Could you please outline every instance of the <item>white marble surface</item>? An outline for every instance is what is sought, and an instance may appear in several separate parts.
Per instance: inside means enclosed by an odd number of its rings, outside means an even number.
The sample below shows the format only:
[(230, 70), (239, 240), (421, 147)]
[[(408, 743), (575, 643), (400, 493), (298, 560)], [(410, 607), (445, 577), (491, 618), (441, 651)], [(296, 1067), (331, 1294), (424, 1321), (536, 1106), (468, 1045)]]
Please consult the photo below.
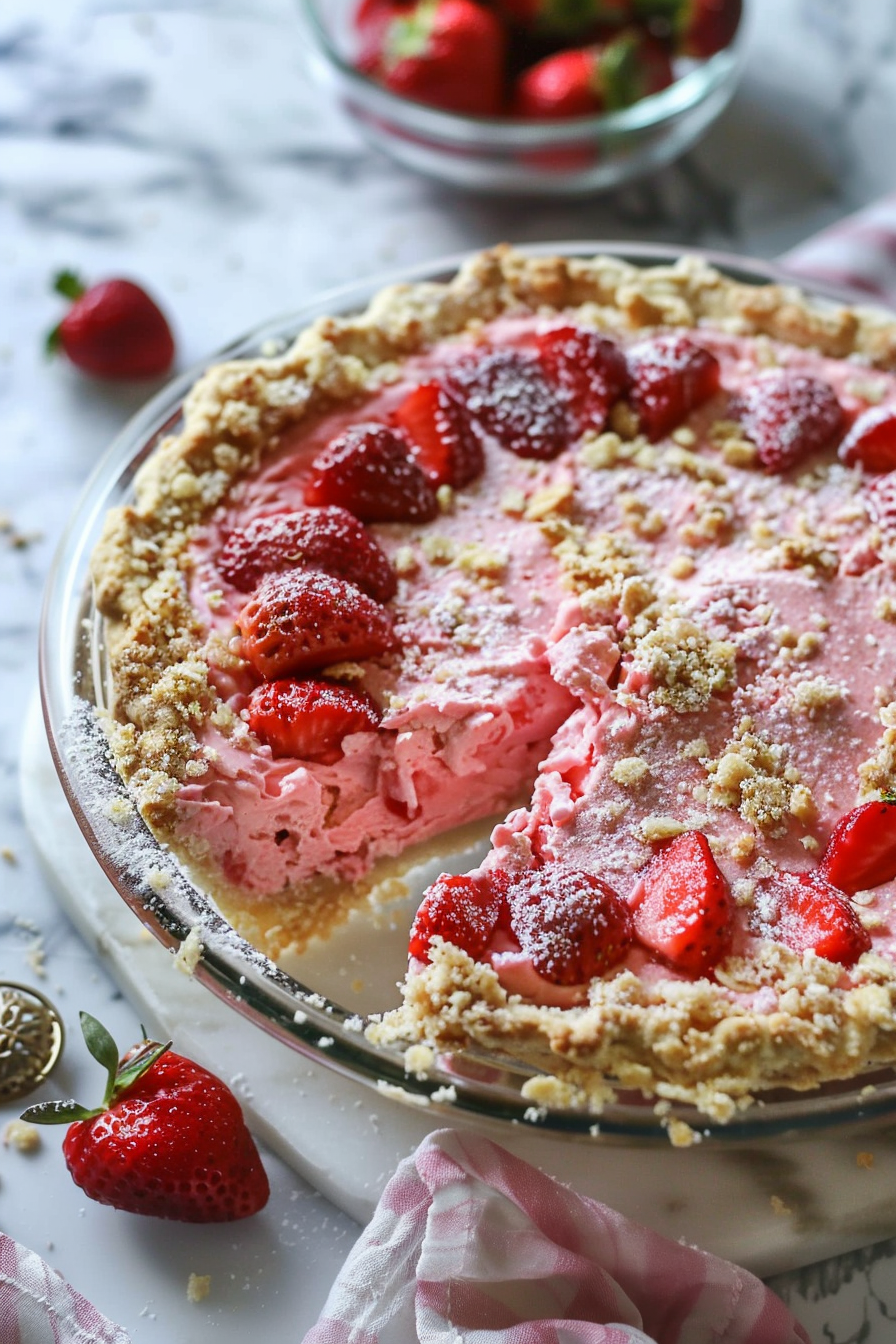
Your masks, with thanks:
[[(896, 184), (896, 9), (889, 0), (752, 0), (746, 77), (730, 108), (703, 143), (680, 164), (615, 196), (572, 204), (483, 201), (459, 196), (408, 174), (369, 152), (308, 83), (293, 0), (157, 0), (4, 0), (0, 12), (0, 511), (6, 518), (0, 536), (0, 848), (12, 857), (0, 859), (0, 977), (39, 985), (59, 1002), (72, 1036), (56, 1081), (62, 1091), (88, 1095), (96, 1075), (76, 1037), (79, 1008), (103, 1017), (122, 1042), (137, 1036), (137, 1017), (53, 903), (22, 827), (16, 783), (20, 729), (35, 680), (40, 595), (56, 538), (95, 458), (148, 389), (99, 385), (42, 358), (42, 335), (60, 316), (49, 280), (64, 265), (94, 277), (123, 273), (143, 280), (162, 297), (176, 324), (182, 367), (260, 321), (335, 283), (500, 239), (627, 238), (706, 245), (768, 258)], [(235, 1227), (188, 1229), (129, 1217), (85, 1202), (65, 1174), (55, 1132), (32, 1158), (0, 1146), (0, 1225), (40, 1252), (143, 1344), (187, 1344), (213, 1331), (222, 1344), (263, 1329), (266, 1338), (298, 1340), (317, 1313), (356, 1229), (272, 1156), (273, 1203), (259, 1218)], [(896, 1339), (896, 1245), (888, 1244), (782, 1281), (779, 1285), (816, 1339), (829, 1344)], [(190, 1271), (213, 1274), (213, 1294), (201, 1305), (188, 1304), (184, 1288)], [(1, 1126), (15, 1111), (0, 1107)]]

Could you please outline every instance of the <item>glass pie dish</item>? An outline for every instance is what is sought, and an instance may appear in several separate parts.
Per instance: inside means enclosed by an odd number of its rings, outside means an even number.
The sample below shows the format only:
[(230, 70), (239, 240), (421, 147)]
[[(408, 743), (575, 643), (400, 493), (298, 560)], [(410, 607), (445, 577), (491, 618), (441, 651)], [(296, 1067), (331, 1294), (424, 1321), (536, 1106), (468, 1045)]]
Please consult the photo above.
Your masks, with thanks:
[(614, 188), (658, 169), (688, 150), (729, 104), (743, 67), (743, 24), (735, 42), (704, 61), (678, 60), (675, 83), (621, 111), (550, 121), (460, 115), (398, 96), (356, 68), (351, 60), (353, 41), (351, 18), (357, 7), (356, 0), (298, 0), (312, 72), (368, 141), (406, 167), (461, 188), (495, 195), (584, 195)]
[[(626, 1149), (629, 1157), (659, 1149), (674, 1161), (682, 1158), (669, 1144), (670, 1122), (679, 1121), (701, 1140), (698, 1156), (709, 1173), (714, 1149), (721, 1169), (741, 1168), (750, 1155), (765, 1150), (767, 1160), (813, 1162), (830, 1143), (853, 1151), (861, 1133), (888, 1134), (896, 1111), (896, 1077), (889, 1069), (803, 1094), (778, 1089), (722, 1125), (684, 1105), (655, 1104), (623, 1093), (597, 1116), (581, 1111), (532, 1105), (522, 1091), (532, 1072), (513, 1059), (471, 1052), (443, 1056), (423, 1075), (408, 1069), (403, 1050), (373, 1044), (364, 1034), (365, 1016), (395, 1006), (395, 983), (404, 973), (408, 926), (421, 891), (439, 868), (424, 867), (408, 875), (409, 903), (348, 922), (329, 941), (280, 966), (246, 942), (139, 817), (110, 761), (100, 718), (109, 702), (102, 619), (94, 606), (88, 564), (107, 510), (130, 500), (134, 475), (160, 440), (177, 429), (185, 396), (201, 370), (193, 370), (172, 382), (127, 425), (94, 471), (60, 544), (48, 585), (41, 636), (40, 673), (45, 720), (55, 764), (70, 807), (99, 864), (136, 917), (168, 949), (177, 949), (195, 929), (203, 948), (194, 977), (238, 1013), (290, 1049), (397, 1103), (428, 1107), (434, 1123), (486, 1124), (492, 1134), (512, 1142), (516, 1125), (554, 1142), (574, 1140), (578, 1162), (603, 1149)], [(209, 363), (280, 350), (315, 317), (359, 312), (386, 283), (443, 280), (453, 274), (462, 258), (453, 258), (319, 296), (292, 314), (266, 324), (217, 353)], [(627, 244), (570, 243), (545, 245), (531, 252), (589, 255), (602, 251), (640, 265), (669, 263), (682, 252)], [(852, 1218), (845, 1243), (814, 1227), (806, 1260), (886, 1235), (880, 1221), (861, 1230)], [(725, 255), (701, 254), (725, 273), (749, 284), (782, 278), (771, 268)], [(360, 995), (349, 988), (346, 967), (363, 944), (368, 982)], [(444, 857), (445, 866), (470, 867), (469, 851)], [(838, 297), (818, 290), (819, 300)]]

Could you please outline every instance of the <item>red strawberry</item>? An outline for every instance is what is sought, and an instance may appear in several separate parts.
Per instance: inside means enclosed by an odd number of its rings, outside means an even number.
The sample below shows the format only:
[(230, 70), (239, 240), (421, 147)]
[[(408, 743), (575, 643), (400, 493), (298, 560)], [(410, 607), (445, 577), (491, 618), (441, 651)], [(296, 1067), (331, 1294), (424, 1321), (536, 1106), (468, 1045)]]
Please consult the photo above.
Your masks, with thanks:
[(747, 435), (757, 447), (760, 462), (768, 471), (783, 472), (813, 453), (826, 447), (844, 428), (844, 412), (832, 387), (826, 382), (813, 376), (784, 369), (762, 373), (748, 382), (732, 400), (729, 410), (731, 417), (740, 421)]
[(550, 382), (562, 389), (568, 399), (567, 404), (580, 434), (587, 429), (600, 430), (604, 427), (610, 408), (627, 389), (629, 376), (625, 355), (615, 342), (592, 330), (570, 326), (551, 328), (538, 336), (539, 358)]
[(313, 506), (335, 505), (343, 507), (364, 522), (426, 522), (435, 517), (438, 511), (436, 496), (420, 467), (409, 457), (406, 445), (396, 432), (384, 425), (368, 423), (355, 425), (330, 442), (311, 464), (310, 475), (304, 491), (306, 503)]
[(395, 635), (389, 613), (350, 582), (324, 574), (298, 570), (267, 576), (236, 618), (242, 636), (243, 654), (265, 680), (275, 680), (290, 674), (313, 672), (341, 661), (375, 657), (396, 647)]
[(524, 953), (529, 956), (536, 971), (556, 985), (579, 985), (605, 973), (623, 957), (633, 938), (631, 915), (626, 904), (607, 884), (588, 872), (558, 867), (549, 867), (530, 871), (511, 881), (507, 890), (511, 927)]
[(472, 0), (420, 0), (407, 11), (394, 18), (385, 29), (376, 73), (388, 89), (401, 96), (459, 113), (488, 116), (497, 114), (502, 106), (505, 35), (501, 23), (490, 10)]
[(442, 383), (432, 380), (419, 386), (408, 395), (394, 414), (394, 420), (408, 440), (413, 458), (433, 485), (464, 486), (481, 474), (485, 465), (482, 444), (463, 405), (451, 397)]
[(839, 447), (839, 457), (849, 465), (858, 465), (871, 472), (886, 473), (896, 469), (896, 406), (891, 405), (870, 408), (859, 416)]
[(680, 54), (699, 59), (707, 58), (731, 43), (739, 26), (742, 15), (742, 0), (680, 0), (673, 22), (673, 38), (675, 50)]
[(348, 579), (380, 603), (394, 597), (397, 587), (396, 576), (388, 559), (366, 528), (344, 509), (331, 506), (256, 518), (245, 527), (234, 529), (227, 537), (217, 559), (218, 568), (225, 579), (242, 592), (252, 591), (266, 574), (297, 568), (321, 570), (334, 576)]
[(569, 445), (571, 429), (565, 407), (557, 391), (551, 388), (537, 355), (510, 349), (492, 350), (477, 359), (468, 359), (457, 364), (445, 380), (451, 395), (462, 403), (483, 432), (496, 440), (501, 447), (523, 458), (552, 459)]
[(643, 340), (628, 349), (628, 361), (632, 382), (630, 400), (639, 417), (642, 428), (651, 440), (658, 440), (680, 425), (690, 411), (700, 405), (719, 390), (720, 382), (720, 367), (717, 358), (685, 336), (675, 332)]
[(632, 0), (497, 0), (496, 6), (500, 14), (511, 23), (533, 29), (536, 33), (554, 37), (575, 37), (590, 34), (599, 27), (625, 24), (632, 18)]
[(233, 1221), (256, 1213), (269, 1201), (269, 1184), (255, 1144), (245, 1124), (238, 1101), (227, 1086), (207, 1070), (158, 1043), (145, 1041), (119, 1063), (117, 1047), (106, 1029), (87, 1013), (81, 1012), (81, 1025), (90, 1053), (109, 1073), (104, 1101), (91, 1111), (72, 1101), (42, 1103), (26, 1110), (22, 1118), (35, 1123), (70, 1125), (62, 1145), (67, 1165), (76, 1184), (92, 1199), (124, 1211), (195, 1223)]
[(705, 836), (695, 830), (676, 837), (668, 847), (656, 854), (640, 878), (630, 898), (636, 935), (639, 941), (678, 970), (690, 974), (701, 974), (709, 970), (730, 951), (733, 929), (734, 905), (727, 881), (716, 864)]
[(864, 492), (866, 508), (872, 521), (884, 533), (896, 534), (896, 473), (889, 473), (877, 477), (866, 484)]
[(369, 73), (377, 73), (386, 30), (391, 22), (409, 11), (415, 0), (362, 0), (352, 17), (352, 25), (358, 37), (359, 44), (356, 64), (362, 70)]
[(757, 886), (751, 923), (754, 933), (780, 943), (799, 954), (810, 950), (830, 961), (849, 967), (871, 946), (871, 937), (862, 925), (857, 913), (840, 892), (818, 873), (798, 874), (782, 871), (760, 881)]
[(55, 280), (55, 290), (73, 301), (71, 308), (46, 341), (51, 354), (61, 348), (72, 363), (92, 375), (114, 379), (150, 378), (166, 373), (174, 358), (174, 342), (167, 319), (145, 290), (128, 280), (114, 278), (86, 288), (72, 272), (62, 272)]
[(248, 723), (254, 734), (271, 747), (274, 757), (290, 757), (330, 764), (342, 758), (342, 741), (349, 734), (377, 729), (382, 715), (370, 694), (328, 681), (283, 679), (256, 687), (248, 698)]
[(819, 864), (819, 874), (834, 887), (848, 895), (878, 886), (896, 878), (896, 801), (886, 799), (863, 804), (850, 811), (837, 823)]
[(410, 937), (409, 956), (428, 964), (430, 940), (437, 935), (468, 953), (475, 960), (481, 957), (505, 911), (502, 884), (487, 876), (476, 879), (469, 876), (451, 876), (442, 874), (427, 890), (415, 918)]
[(673, 81), (673, 70), (666, 50), (646, 33), (633, 29), (619, 35), (606, 44), (559, 52), (545, 58), (524, 72), (517, 80), (514, 95), (514, 113), (529, 118), (564, 118), (622, 109), (667, 86)]
[(516, 82), (513, 99), (514, 116), (535, 119), (558, 119), (590, 115), (603, 109), (603, 93), (599, 79), (598, 62), (592, 49), (577, 49), (554, 54), (543, 59), (522, 73)]

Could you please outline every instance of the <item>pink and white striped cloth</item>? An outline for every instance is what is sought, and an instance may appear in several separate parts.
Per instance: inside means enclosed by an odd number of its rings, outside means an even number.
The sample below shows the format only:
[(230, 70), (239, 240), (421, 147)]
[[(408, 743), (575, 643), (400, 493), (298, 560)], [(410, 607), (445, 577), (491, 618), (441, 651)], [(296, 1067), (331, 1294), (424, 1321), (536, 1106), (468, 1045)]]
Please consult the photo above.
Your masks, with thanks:
[(445, 1129), (431, 1134), (399, 1168), (385, 1190), (370, 1225), (354, 1247), (329, 1296), (319, 1323), (305, 1337), (304, 1344), (571, 1344), (768, 1344), (810, 1344), (807, 1335), (781, 1301), (753, 1275), (719, 1258), (662, 1237), (601, 1204), (577, 1194), (482, 1136)]
[(795, 276), (853, 290), (896, 306), (896, 193), (893, 193), (814, 236), (779, 258), (778, 263)]
[(127, 1333), (110, 1321), (77, 1292), (36, 1253), (23, 1247), (0, 1232), (0, 1343), (5, 1344), (130, 1344)]

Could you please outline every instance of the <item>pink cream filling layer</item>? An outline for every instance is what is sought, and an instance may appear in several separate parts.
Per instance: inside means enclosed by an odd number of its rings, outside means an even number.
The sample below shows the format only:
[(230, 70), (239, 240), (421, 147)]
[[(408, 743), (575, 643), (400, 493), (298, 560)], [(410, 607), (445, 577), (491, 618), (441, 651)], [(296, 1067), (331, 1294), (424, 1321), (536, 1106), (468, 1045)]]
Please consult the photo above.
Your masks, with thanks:
[[(873, 754), (882, 730), (876, 710), (881, 687), (892, 687), (893, 643), (874, 611), (891, 582), (889, 568), (869, 553), (857, 474), (840, 468), (822, 485), (732, 469), (730, 541), (699, 553), (692, 578), (671, 581), (667, 566), (681, 546), (677, 535), (696, 509), (694, 482), (685, 474), (585, 471), (572, 452), (535, 466), (490, 445), (484, 477), (460, 493), (455, 510), (424, 529), (457, 549), (472, 545), (508, 555), (498, 581), (483, 586), (454, 566), (429, 563), (420, 551), (421, 530), (399, 524), (371, 528), (388, 555), (411, 547), (420, 567), (402, 579), (393, 607), (405, 653), (367, 666), (361, 684), (385, 707), (381, 729), (345, 739), (343, 760), (328, 766), (274, 758), (248, 736), (205, 728), (209, 772), (179, 791), (179, 825), (246, 894), (277, 892), (320, 873), (355, 881), (377, 861), (466, 822), (508, 810), (535, 781), (531, 801), (497, 826), (486, 868), (518, 869), (537, 859), (594, 872), (627, 898), (648, 855), (639, 831), (646, 818), (668, 816), (714, 837), (717, 861), (734, 889), (774, 866), (797, 871), (813, 868), (836, 823), (857, 801), (856, 765)], [(625, 630), (594, 627), (561, 583), (556, 560), (538, 526), (502, 511), (508, 490), (532, 490), (573, 479), (582, 515), (595, 530), (622, 528), (619, 493), (632, 488), (668, 522), (649, 548), (650, 566), (693, 618), (736, 647), (736, 683), (695, 713), (678, 713), (656, 701), (650, 669), (619, 649)], [(226, 534), (262, 514), (301, 508), (308, 464), (333, 436), (356, 420), (385, 419), (411, 386), (468, 347), (453, 345), (409, 363), (404, 380), (373, 396), (363, 407), (333, 414), (285, 438), (258, 473), (242, 483), (193, 543), (190, 597), (210, 630), (209, 658), (214, 684), (238, 713), (252, 682), (213, 652), (230, 644), (245, 595), (228, 588), (214, 562)], [(748, 716), (756, 733), (786, 745), (788, 762), (811, 792), (815, 810), (811, 823), (789, 814), (774, 831), (755, 831), (755, 855), (735, 861), (729, 849), (749, 828), (738, 813), (700, 797), (707, 784), (706, 760), (721, 758)], [(766, 566), (748, 538), (758, 516), (777, 534), (828, 529), (842, 565), (833, 577)], [(568, 1006), (587, 998), (587, 988), (550, 986), (513, 947), (501, 942), (487, 954), (506, 988), (533, 1001)], [(702, 331), (695, 337), (719, 357), (726, 392), (757, 372), (756, 349), (747, 341)], [(791, 364), (832, 383), (849, 413), (860, 407), (849, 388), (856, 368), (805, 352), (786, 352)], [(896, 883), (875, 892), (874, 950), (896, 955), (891, 919)], [(843, 695), (818, 712), (793, 713), (813, 678), (841, 688)], [(818, 647), (805, 662), (782, 655), (781, 631), (819, 631)], [(675, 976), (635, 947), (622, 965), (648, 980)], [(613, 768), (636, 755), (649, 762), (649, 773), (636, 789), (621, 785)], [(701, 453), (709, 426), (725, 412), (717, 398), (689, 418)], [(525, 340), (531, 323), (496, 323), (487, 333), (495, 342)], [(746, 951), (755, 940), (739, 911), (734, 951)], [(762, 993), (742, 998), (764, 1012)], [(893, 398), (893, 380), (875, 376)]]

